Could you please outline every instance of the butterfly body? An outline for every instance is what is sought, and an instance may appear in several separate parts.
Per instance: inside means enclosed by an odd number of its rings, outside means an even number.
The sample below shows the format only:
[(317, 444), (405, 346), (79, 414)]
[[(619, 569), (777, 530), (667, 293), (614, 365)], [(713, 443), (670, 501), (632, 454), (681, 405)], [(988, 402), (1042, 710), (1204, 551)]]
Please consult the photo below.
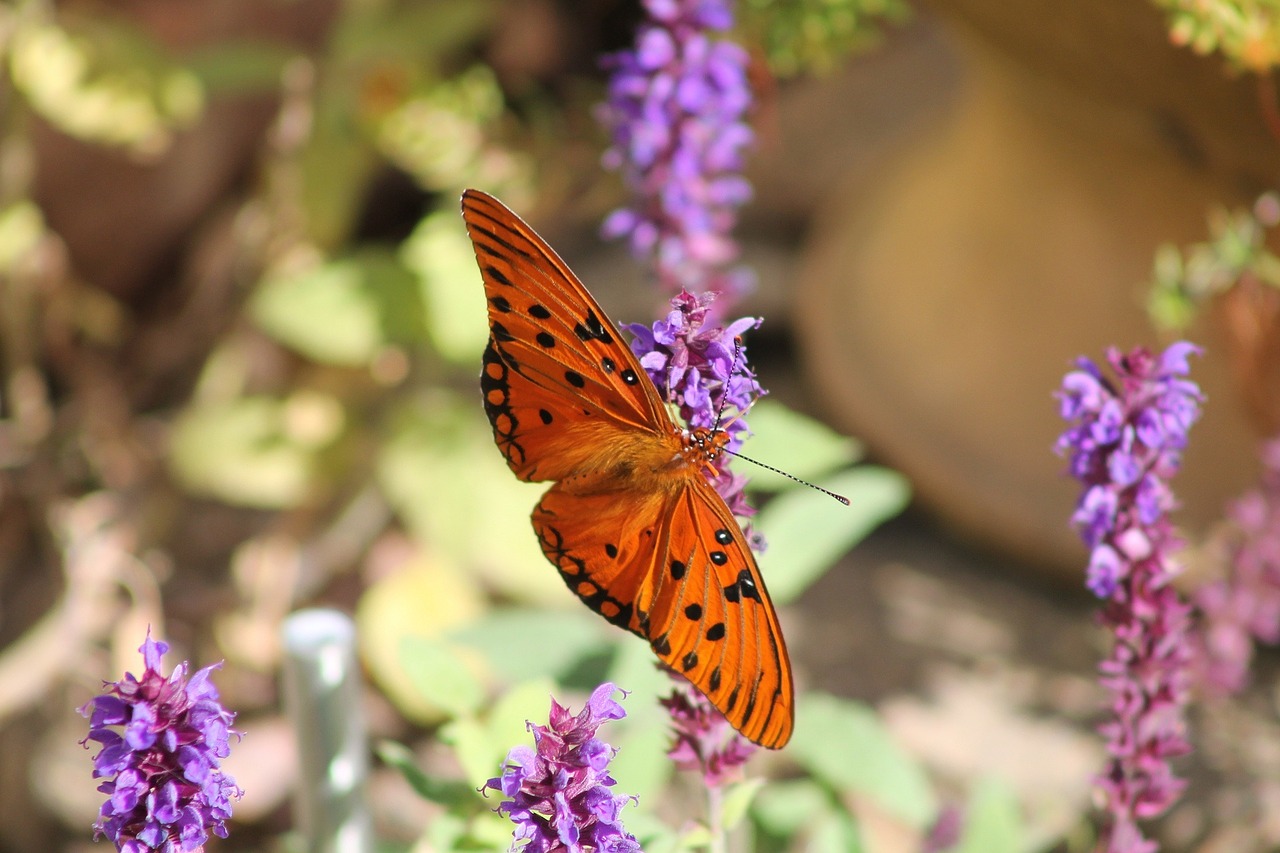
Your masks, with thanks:
[(483, 193), (468, 189), (462, 199), (463, 214), (483, 277), (489, 309), (490, 339), (483, 357), (481, 388), (495, 440), (512, 471), (522, 480), (554, 482), (531, 514), (542, 551), (577, 597), (607, 620), (648, 640), (657, 656), (699, 688), (740, 732), (759, 744), (777, 749), (789, 739), (793, 723), (793, 691), (790, 668), (778, 621), (742, 529), (708, 479), (729, 438), (725, 431), (680, 428), (614, 325), (576, 277), (544, 241), (503, 204)]

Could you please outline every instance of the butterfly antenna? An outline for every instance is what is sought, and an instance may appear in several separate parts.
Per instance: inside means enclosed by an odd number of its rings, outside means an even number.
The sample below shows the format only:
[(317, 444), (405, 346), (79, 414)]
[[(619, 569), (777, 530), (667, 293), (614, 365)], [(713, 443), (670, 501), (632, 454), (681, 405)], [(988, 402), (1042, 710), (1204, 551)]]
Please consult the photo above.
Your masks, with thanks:
[[(810, 487), (835, 499), (846, 506), (850, 505), (849, 499), (843, 496), (774, 467), (724, 447), (723, 452), (785, 477), (799, 484)], [(742, 347), (740, 338), (734, 338), (734, 357), (729, 375), (731, 379), (736, 373), (741, 354)], [(713, 432), (720, 431), (724, 408), (728, 398), (726, 381), (726, 392), (722, 397)]]
[(810, 487), (835, 499), (846, 506), (852, 505), (848, 498), (810, 482), (797, 477), (787, 472), (723, 447), (722, 452), (736, 457), (782, 476), (799, 484)]
[(734, 356), (729, 373), (724, 385), (724, 389), (717, 412), (712, 432), (717, 432), (721, 431), (721, 426), (724, 410), (729, 398), (729, 382), (736, 373), (742, 350), (741, 337), (735, 337), (734, 342)]

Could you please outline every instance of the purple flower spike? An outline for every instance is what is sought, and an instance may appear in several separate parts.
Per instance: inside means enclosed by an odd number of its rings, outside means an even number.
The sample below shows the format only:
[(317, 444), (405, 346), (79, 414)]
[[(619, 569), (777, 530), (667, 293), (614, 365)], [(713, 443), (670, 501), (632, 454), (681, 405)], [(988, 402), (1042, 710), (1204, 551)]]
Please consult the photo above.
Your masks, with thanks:
[(1096, 364), (1084, 358), (1064, 380), (1059, 396), (1063, 417), (1072, 424), (1058, 441), (1057, 452), (1068, 456), (1070, 472), (1084, 485), (1072, 522), (1091, 551), (1086, 586), (1106, 602), (1099, 618), (1115, 637), (1111, 654), (1100, 666), (1101, 683), (1112, 695), (1112, 718), (1100, 728), (1112, 758), (1097, 782), (1108, 818), (1098, 850), (1107, 853), (1149, 853), (1158, 847), (1144, 836), (1136, 821), (1163, 814), (1178, 797), (1186, 783), (1172, 774), (1168, 761), (1189, 751), (1184, 713), (1188, 698), (1192, 657), (1188, 607), (1170, 582), (1181, 569), (1171, 556), (1181, 545), (1167, 516), (1178, 505), (1166, 481), (1177, 471), (1189, 428), (1198, 417), (1202, 396), (1197, 386), (1186, 378), (1189, 355), (1200, 351), (1189, 343), (1175, 343), (1158, 358), (1143, 348), (1124, 354), (1113, 348), (1106, 355), (1115, 379), (1107, 378)]
[(668, 674), (677, 685), (671, 696), (660, 701), (670, 714), (675, 740), (667, 755), (679, 769), (699, 772), (708, 788), (720, 787), (740, 777), (742, 765), (755, 753), (756, 747), (737, 733), (722, 714), (699, 692), (692, 688), (684, 677), (668, 669)]
[(145, 667), (140, 679), (127, 672), (122, 681), (104, 684), (107, 692), (82, 705), (79, 712), (90, 719), (90, 730), (82, 745), (92, 740), (103, 746), (94, 759), (93, 778), (107, 778), (97, 789), (108, 796), (95, 827), (95, 836), (106, 835), (119, 850), (134, 853), (155, 849), (171, 853), (200, 850), (211, 833), (226, 838), (226, 821), (231, 815), (231, 801), (243, 793), (220, 768), (220, 759), (228, 755), (234, 715), (222, 708), (208, 674), (221, 664), (210, 665), (187, 680), (188, 662), (178, 665), (167, 679), (160, 672), (161, 659), (170, 647), (165, 643), (148, 637), (139, 650), (143, 654)]
[(611, 73), (607, 101), (600, 110), (601, 121), (612, 133), (613, 143), (604, 156), (604, 166), (621, 172), (635, 199), (630, 206), (615, 211), (602, 226), (606, 237), (628, 236), (633, 255), (651, 264), (660, 283), (669, 290), (742, 292), (750, 285), (748, 270), (727, 268), (738, 256), (738, 246), (731, 236), (737, 208), (751, 197), (751, 187), (741, 175), (744, 152), (754, 137), (743, 119), (752, 99), (746, 76), (748, 55), (739, 45), (711, 36), (733, 26), (729, 0), (644, 0), (648, 17), (638, 30), (634, 49), (609, 56), (604, 63)]
[(620, 819), (621, 808), (635, 797), (615, 794), (610, 790), (616, 783), (606, 769), (616, 750), (595, 736), (602, 723), (623, 718), (626, 713), (612, 697), (617, 688), (608, 682), (595, 689), (585, 707), (575, 715), (552, 699), (548, 726), (529, 724), (537, 747), (517, 746), (509, 752), (501, 777), (490, 778), (481, 791), (494, 790), (507, 797), (496, 810), (516, 823), (511, 850), (526, 853), (591, 853), (598, 850), (613, 853), (638, 853), (641, 849), (636, 839), (623, 829)]
[(1227, 511), (1228, 522), (1217, 542), (1226, 563), (1225, 577), (1199, 587), (1194, 595), (1198, 611), (1197, 651), (1198, 679), (1212, 694), (1229, 695), (1245, 688), (1256, 641), (1273, 645), (1280, 641), (1280, 437), (1262, 447), (1263, 472), (1260, 485), (1236, 501)]
[[(754, 401), (765, 393), (746, 364), (745, 346), (738, 340), (741, 334), (760, 325), (760, 318), (743, 317), (724, 327), (713, 324), (711, 307), (717, 297), (710, 293), (699, 296), (683, 291), (670, 301), (673, 310), (650, 327), (640, 324), (623, 324), (633, 336), (631, 347), (664, 399), (678, 407), (680, 417), (690, 428), (719, 426), (730, 436), (727, 450), (736, 452), (749, 432), (744, 416)], [(734, 475), (722, 466), (714, 484), (735, 515), (748, 518), (755, 510), (747, 504), (743, 490), (747, 478)]]

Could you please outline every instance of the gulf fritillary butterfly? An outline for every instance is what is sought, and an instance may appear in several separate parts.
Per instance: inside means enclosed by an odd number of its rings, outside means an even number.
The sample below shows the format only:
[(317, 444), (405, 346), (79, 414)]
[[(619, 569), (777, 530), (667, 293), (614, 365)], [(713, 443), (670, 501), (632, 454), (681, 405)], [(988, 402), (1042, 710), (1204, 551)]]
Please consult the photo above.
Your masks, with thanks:
[(764, 747), (779, 749), (790, 739), (794, 721), (792, 674), (778, 619), (741, 527), (706, 476), (728, 441), (727, 433), (703, 428), (687, 431), (676, 425), (654, 386), (610, 319), (559, 256), (518, 216), (492, 196), (470, 188), (462, 195), (462, 212), (484, 281), (490, 328), (481, 377), (484, 405), (497, 444), (515, 475), (524, 481), (555, 481), (531, 514), (541, 548), (573, 592), (603, 618), (646, 639), (660, 659), (695, 685), (745, 737)]

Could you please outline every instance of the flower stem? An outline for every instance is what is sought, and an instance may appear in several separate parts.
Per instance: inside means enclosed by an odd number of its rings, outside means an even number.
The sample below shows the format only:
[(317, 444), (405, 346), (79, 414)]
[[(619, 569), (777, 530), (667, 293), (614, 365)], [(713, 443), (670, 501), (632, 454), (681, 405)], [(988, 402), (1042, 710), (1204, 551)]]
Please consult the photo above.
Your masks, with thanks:
[(710, 839), (708, 847), (709, 853), (727, 853), (727, 841), (723, 824), (723, 788), (719, 785), (710, 785), (706, 787), (708, 804), (708, 824)]

